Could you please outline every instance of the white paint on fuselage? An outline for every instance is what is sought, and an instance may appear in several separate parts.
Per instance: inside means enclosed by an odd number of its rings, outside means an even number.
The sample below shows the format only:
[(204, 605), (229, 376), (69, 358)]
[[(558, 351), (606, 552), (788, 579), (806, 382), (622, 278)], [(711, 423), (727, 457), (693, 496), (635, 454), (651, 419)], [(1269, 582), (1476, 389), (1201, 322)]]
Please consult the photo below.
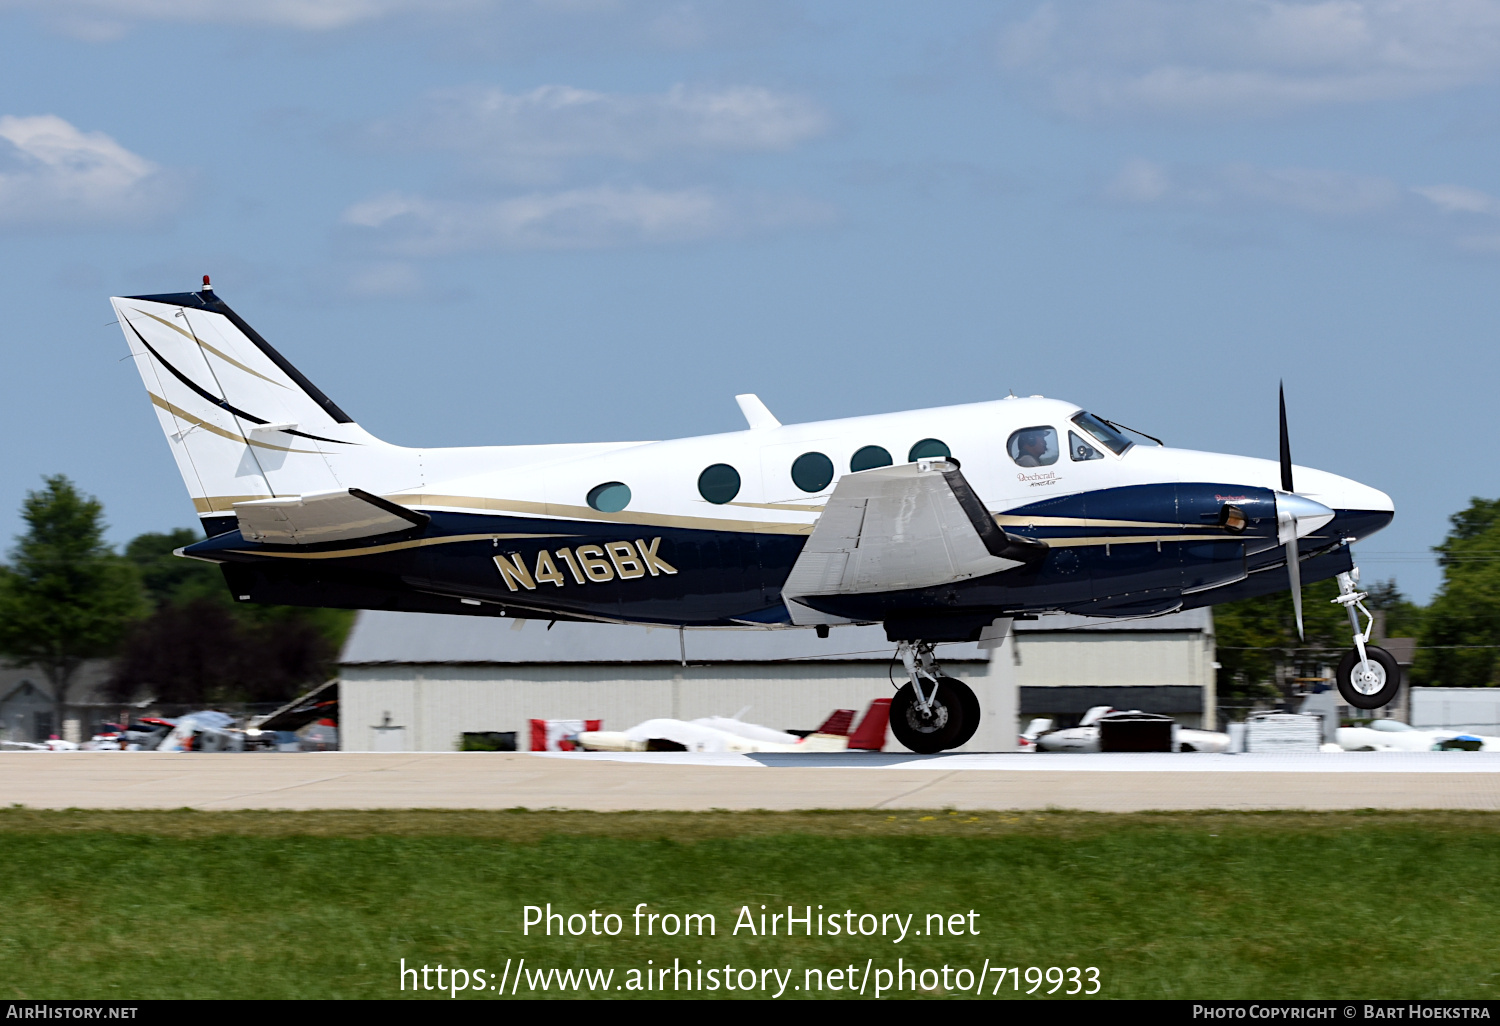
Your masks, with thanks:
[[(586, 497), (591, 487), (618, 480), (631, 488), (631, 502), (620, 518), (639, 512), (701, 519), (778, 524), (811, 524), (856, 451), (871, 444), (886, 448), (896, 463), (906, 462), (910, 447), (925, 438), (942, 440), (961, 463), (964, 475), (990, 510), (1000, 512), (1054, 496), (1141, 484), (1196, 481), (1275, 489), (1280, 487), (1280, 467), (1276, 461), (1139, 444), (1117, 456), (1090, 438), (1103, 459), (1075, 462), (1067, 456), (1068, 432), (1086, 434), (1070, 421), (1082, 408), (1060, 400), (1029, 397), (626, 445), (576, 458), (485, 470), (426, 486), (431, 499), (423, 508), (443, 508), (439, 495), (489, 497), (570, 508), (556, 517), (587, 517)], [(1295, 467), (1296, 491), (1335, 509), (1392, 511), (1391, 498), (1372, 487), (1313, 468)], [(1057, 430), (1063, 451), (1051, 466), (1022, 469), (1007, 455), (1006, 441), (1015, 430), (1044, 425)], [(836, 476), (826, 489), (809, 495), (793, 485), (790, 472), (793, 461), (805, 452), (821, 452), (833, 461)], [(741, 489), (733, 503), (715, 506), (697, 493), (698, 475), (717, 462), (733, 465), (741, 477)]]

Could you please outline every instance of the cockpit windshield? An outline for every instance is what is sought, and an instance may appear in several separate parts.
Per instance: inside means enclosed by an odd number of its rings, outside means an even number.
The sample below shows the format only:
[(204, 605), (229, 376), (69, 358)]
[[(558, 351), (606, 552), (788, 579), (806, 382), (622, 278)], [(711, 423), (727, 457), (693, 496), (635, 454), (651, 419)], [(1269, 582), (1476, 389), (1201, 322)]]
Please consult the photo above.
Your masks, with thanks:
[(1134, 444), (1119, 431), (1099, 418), (1087, 412), (1082, 412), (1072, 418), (1073, 422), (1117, 455), (1121, 455)]

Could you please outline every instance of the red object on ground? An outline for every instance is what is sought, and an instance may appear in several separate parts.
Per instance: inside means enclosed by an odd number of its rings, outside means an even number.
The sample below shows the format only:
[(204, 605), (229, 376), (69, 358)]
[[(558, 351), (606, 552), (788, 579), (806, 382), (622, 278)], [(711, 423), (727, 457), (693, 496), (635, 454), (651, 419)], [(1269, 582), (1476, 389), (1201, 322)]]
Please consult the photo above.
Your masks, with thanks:
[(890, 698), (878, 698), (873, 700), (858, 728), (850, 738), (849, 749), (882, 751), (886, 741), (889, 721)]
[(815, 732), (815, 733), (839, 736), (848, 736), (851, 730), (856, 710), (844, 709), (838, 709), (833, 712)]
[(584, 720), (554, 720), (530, 719), (531, 738), (530, 751), (573, 751), (576, 747), (572, 737), (583, 731), (599, 731), (603, 721), (598, 719)]

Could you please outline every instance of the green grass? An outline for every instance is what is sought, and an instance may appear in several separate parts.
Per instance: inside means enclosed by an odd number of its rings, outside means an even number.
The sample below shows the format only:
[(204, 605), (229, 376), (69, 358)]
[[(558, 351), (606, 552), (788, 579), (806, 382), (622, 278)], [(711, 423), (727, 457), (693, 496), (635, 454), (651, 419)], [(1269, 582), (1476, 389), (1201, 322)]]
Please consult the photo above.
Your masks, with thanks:
[[(1104, 997), (1189, 998), (1486, 998), (1500, 989), (1493, 949), (1500, 922), (1500, 816), (1481, 813), (1170, 814), (818, 813), (597, 814), (529, 812), (113, 813), (0, 810), (0, 998), (298, 997), (398, 997), (398, 962), (490, 969), (526, 957), (528, 968), (614, 968), (614, 985), (645, 963), (792, 969), (787, 998), (808, 968), (917, 966), (979, 969), (982, 965), (1099, 967)], [(980, 912), (978, 937), (755, 937), (731, 933), (740, 906), (761, 904), (903, 914)], [(606, 911), (625, 915), (625, 933), (615, 938), (522, 936), (522, 905), (549, 903), (562, 912)], [(639, 901), (659, 912), (713, 912), (717, 937), (631, 937), (629, 913)]]

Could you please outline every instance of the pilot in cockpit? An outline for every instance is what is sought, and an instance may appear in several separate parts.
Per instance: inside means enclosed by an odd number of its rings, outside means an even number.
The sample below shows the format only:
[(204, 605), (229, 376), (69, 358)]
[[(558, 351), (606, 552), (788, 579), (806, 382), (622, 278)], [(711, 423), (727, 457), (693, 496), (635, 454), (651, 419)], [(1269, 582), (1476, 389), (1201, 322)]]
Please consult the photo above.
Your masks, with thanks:
[(1021, 432), (1017, 440), (1017, 454), (1014, 461), (1020, 466), (1028, 468), (1041, 466), (1048, 449), (1047, 429), (1038, 428)]

